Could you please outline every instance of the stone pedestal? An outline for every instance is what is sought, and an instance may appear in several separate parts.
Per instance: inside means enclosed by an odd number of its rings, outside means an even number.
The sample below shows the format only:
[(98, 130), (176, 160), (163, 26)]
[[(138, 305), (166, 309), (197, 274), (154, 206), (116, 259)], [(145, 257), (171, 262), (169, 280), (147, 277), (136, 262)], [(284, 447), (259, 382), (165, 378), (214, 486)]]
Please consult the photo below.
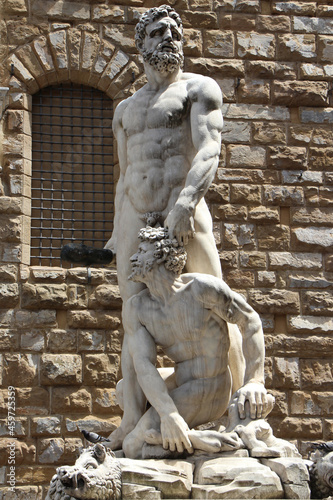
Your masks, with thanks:
[(233, 453), (223, 453), (209, 456), (200, 454), (196, 454), (185, 460), (132, 460), (123, 458), (119, 459), (122, 470), (122, 494), (124, 500), (141, 499), (152, 500), (165, 498), (174, 499), (186, 498), (209, 499), (268, 499), (289, 498), (310, 499), (309, 476), (305, 462), (300, 458), (289, 458), (257, 459), (249, 457), (246, 450), (239, 450)]

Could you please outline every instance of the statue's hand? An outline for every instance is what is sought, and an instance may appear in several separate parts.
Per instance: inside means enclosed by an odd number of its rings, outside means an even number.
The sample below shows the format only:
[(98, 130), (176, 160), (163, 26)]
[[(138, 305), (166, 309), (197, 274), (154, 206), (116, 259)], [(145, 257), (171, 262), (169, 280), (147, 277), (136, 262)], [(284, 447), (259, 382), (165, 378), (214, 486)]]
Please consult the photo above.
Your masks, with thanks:
[(193, 449), (192, 444), (188, 436), (189, 429), (186, 423), (182, 417), (177, 413), (172, 413), (169, 415), (163, 416), (161, 419), (161, 431), (163, 444), (163, 448), (172, 451), (177, 451), (181, 453), (186, 449), (189, 453), (193, 453)]
[(192, 211), (188, 208), (181, 204), (176, 204), (172, 210), (171, 210), (166, 219), (164, 225), (169, 230), (169, 234), (171, 239), (175, 237), (180, 245), (187, 245), (189, 238), (193, 238), (195, 233), (194, 226), (194, 220)]
[[(267, 414), (268, 407), (268, 403), (267, 392), (263, 384), (255, 382), (251, 382), (246, 384), (237, 391), (237, 405), (240, 419), (243, 419), (249, 416), (254, 419), (259, 419)], [(246, 404), (247, 400), (249, 404), (249, 415), (247, 413), (246, 408)]]

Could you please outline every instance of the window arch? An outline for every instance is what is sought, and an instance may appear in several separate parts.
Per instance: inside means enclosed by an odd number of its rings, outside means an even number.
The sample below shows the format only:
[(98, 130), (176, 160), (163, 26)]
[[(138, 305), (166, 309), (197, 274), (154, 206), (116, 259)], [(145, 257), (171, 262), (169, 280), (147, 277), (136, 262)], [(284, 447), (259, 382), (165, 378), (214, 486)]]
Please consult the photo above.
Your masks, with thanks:
[(112, 230), (114, 214), (113, 139), (112, 128), (113, 101), (102, 92), (91, 87), (69, 83), (47, 87), (33, 95), (32, 112), (32, 195), (31, 240), (31, 265), (61, 266), (60, 252), (63, 245), (73, 241), (102, 248), (110, 236)]

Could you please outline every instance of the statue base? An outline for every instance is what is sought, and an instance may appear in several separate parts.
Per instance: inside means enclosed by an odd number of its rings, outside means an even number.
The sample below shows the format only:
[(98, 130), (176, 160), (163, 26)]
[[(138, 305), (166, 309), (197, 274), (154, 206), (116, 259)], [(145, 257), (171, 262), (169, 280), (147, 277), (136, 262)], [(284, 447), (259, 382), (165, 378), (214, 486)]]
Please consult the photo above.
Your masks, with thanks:
[(207, 455), (198, 452), (184, 460), (134, 460), (123, 458), (118, 458), (122, 471), (122, 499), (133, 499), (158, 500), (163, 498), (176, 499), (184, 498), (201, 499), (229, 499), (233, 498), (242, 499), (268, 499), (289, 498), (310, 499), (309, 476), (306, 464), (301, 458), (289, 457), (260, 459), (249, 457), (248, 451), (243, 449), (232, 452), (223, 452), (219, 454)]

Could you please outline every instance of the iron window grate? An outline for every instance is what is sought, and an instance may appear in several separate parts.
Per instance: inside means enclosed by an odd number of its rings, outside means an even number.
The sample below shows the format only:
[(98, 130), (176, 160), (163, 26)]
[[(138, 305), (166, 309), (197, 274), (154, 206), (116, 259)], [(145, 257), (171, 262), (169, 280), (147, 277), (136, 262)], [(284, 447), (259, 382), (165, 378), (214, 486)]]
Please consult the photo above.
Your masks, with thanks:
[(32, 204), (31, 231), (31, 265), (68, 266), (60, 261), (60, 250), (66, 243), (74, 242), (102, 248), (110, 236), (113, 227), (114, 207), (113, 148), (112, 122), (113, 112), (113, 101), (103, 93), (93, 88), (69, 83), (45, 88), (33, 96), (32, 115)]

